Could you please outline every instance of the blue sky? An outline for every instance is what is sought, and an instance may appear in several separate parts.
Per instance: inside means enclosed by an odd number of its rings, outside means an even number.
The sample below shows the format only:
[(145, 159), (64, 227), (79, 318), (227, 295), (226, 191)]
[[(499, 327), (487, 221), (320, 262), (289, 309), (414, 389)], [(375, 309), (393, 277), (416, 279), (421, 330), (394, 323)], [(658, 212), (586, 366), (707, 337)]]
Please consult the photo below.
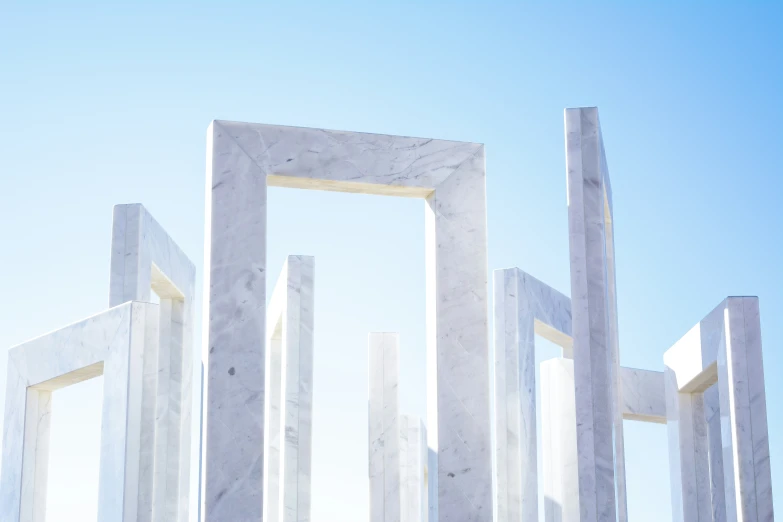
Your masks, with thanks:
[[(568, 249), (562, 109), (571, 106), (599, 106), (614, 196), (621, 357), (623, 365), (662, 370), (662, 353), (727, 295), (759, 295), (761, 306), (774, 492), (780, 498), (783, 426), (776, 404), (783, 398), (783, 276), (783, 167), (783, 7), (778, 3), (669, 2), (580, 4), (416, 3), (388, 4), (260, 2), (100, 4), (4, 3), (0, 8), (0, 138), (2, 197), (0, 212), (0, 347), (6, 348), (99, 311), (107, 305), (111, 214), (114, 203), (142, 202), (194, 260), (202, 277), (205, 132), (210, 119), (227, 119), (472, 141), (486, 143), (490, 269), (517, 266), (569, 294)], [(400, 331), (402, 348), (402, 408), (424, 416), (424, 294), (423, 203), (414, 200), (270, 189), (268, 270), (271, 287), (287, 253), (316, 255), (316, 340), (313, 522), (367, 520), (366, 333), (373, 330)], [(95, 519), (100, 380), (59, 392), (55, 397), (49, 522)], [(670, 519), (665, 427), (625, 423), (631, 520), (644, 522)], [(4, 398), (5, 356), (0, 357), (0, 400)], [(556, 352), (542, 343), (540, 359)]]

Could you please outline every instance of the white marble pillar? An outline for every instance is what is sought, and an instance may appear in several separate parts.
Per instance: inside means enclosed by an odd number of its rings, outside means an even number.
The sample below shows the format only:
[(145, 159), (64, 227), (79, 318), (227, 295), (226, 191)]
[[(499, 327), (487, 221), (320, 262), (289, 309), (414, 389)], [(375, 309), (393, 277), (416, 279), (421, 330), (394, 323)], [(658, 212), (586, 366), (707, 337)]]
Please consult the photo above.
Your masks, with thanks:
[(572, 301), (579, 482), (581, 522), (623, 522), (627, 520), (624, 462), (621, 388), (619, 382), (619, 364), (611, 188), (596, 107), (565, 110), (567, 180)]
[(268, 310), (267, 333), (266, 390), (265, 420), (269, 436), (265, 438), (265, 522), (309, 522), (311, 501), (310, 489), (311, 477), (313, 374), (314, 282), (314, 258), (310, 256), (288, 256), (273, 292)]
[(263, 514), (264, 374), (267, 185), (420, 198), (425, 201), (428, 385), (428, 443), (437, 459), (430, 475), (437, 492), (431, 511), (442, 519), (487, 522), (493, 519), (489, 348), (488, 343), (485, 157), (483, 144), (223, 121), (213, 121), (208, 130), (207, 161), (205, 273), (205, 346), (207, 391), (205, 405), (204, 509), (207, 522), (230, 522), (259, 519)]
[(195, 266), (145, 208), (138, 203), (114, 206), (112, 238), (109, 306), (116, 306), (130, 300), (150, 301), (153, 289), (160, 298), (160, 339), (155, 352), (145, 352), (143, 387), (142, 438), (139, 522), (189, 522), (192, 399), (193, 313), (195, 294)]
[(577, 467), (576, 422), (574, 387), (574, 360), (560, 358), (544, 361), (540, 368), (541, 383), (542, 429), (544, 465), (543, 470), (544, 476), (543, 487), (546, 522), (579, 522), (579, 489)]
[(428, 453), (426, 427), (420, 418), (409, 415), (400, 415), (400, 448), (399, 446), (401, 509), (400, 518), (401, 522), (428, 522)]
[(703, 392), (704, 410), (706, 424), (708, 443), (709, 473), (712, 514), (711, 522), (727, 522), (725, 494), (723, 454), (719, 393), (717, 384), (713, 384)]
[(398, 333), (369, 333), (369, 474), (370, 496), (370, 522), (401, 522), (400, 466), (399, 389), (399, 348)]

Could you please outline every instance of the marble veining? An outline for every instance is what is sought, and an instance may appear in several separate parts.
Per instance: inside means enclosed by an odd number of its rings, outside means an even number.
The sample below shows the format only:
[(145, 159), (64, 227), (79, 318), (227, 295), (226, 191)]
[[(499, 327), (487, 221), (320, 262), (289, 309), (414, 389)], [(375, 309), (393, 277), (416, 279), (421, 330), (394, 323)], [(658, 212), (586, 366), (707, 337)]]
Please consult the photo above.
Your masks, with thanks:
[(206, 382), (205, 427), (205, 511), (208, 522), (229, 522), (260, 519), (263, 512), (264, 389), (266, 276), (266, 185), (415, 197), (425, 199), (428, 349), (428, 444), (432, 452), (430, 472), (432, 487), (438, 490), (430, 509), (440, 521), (488, 522), (493, 519), (492, 490), (489, 357), (487, 307), (487, 250), (484, 146), (480, 144), (393, 136), (220, 121), (213, 122), (208, 130), (207, 161), (205, 303)]
[(400, 415), (400, 441), (399, 445), (401, 512), (400, 518), (401, 522), (427, 522), (428, 518), (428, 453), (426, 428), (422, 420), (416, 416), (406, 415)]
[(140, 505), (140, 459), (142, 428), (142, 381), (144, 353), (159, 342), (158, 320), (158, 306), (150, 303), (128, 302), (74, 324), (19, 345), (9, 351), (3, 443), (3, 468), (0, 477), (0, 520), (11, 522), (45, 522), (45, 490), (48, 454), (50, 400), (52, 391), (103, 374), (104, 380), (101, 431), (98, 507), (98, 519), (102, 522), (137, 522)]
[(265, 420), (268, 435), (265, 439), (265, 522), (310, 522), (310, 499), (312, 436), (314, 291), (314, 258), (310, 256), (288, 256), (273, 292), (268, 310), (267, 327), (266, 379), (267, 385)]

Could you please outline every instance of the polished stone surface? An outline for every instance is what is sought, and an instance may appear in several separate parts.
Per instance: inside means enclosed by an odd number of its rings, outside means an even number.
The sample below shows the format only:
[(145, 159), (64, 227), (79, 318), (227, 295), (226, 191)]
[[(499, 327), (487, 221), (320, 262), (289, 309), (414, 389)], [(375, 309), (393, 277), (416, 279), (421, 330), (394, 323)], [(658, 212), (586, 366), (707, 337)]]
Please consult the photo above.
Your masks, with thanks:
[(675, 522), (714, 520), (767, 522), (774, 520), (763, 365), (758, 301), (757, 297), (730, 297), (725, 300), (665, 353), (667, 406), (673, 514)]
[(267, 387), (265, 418), (268, 436), (265, 440), (265, 522), (310, 522), (311, 488), (313, 376), (314, 287), (314, 258), (310, 256), (288, 256), (272, 294), (268, 310), (267, 325), (266, 381)]
[(428, 518), (428, 452), (426, 427), (419, 417), (408, 415), (400, 415), (400, 429), (399, 457), (400, 467), (400, 487), (401, 505), (400, 518), (401, 522), (427, 522)]
[(139, 204), (124, 204), (114, 206), (112, 237), (109, 306), (116, 306), (130, 300), (150, 302), (153, 289), (160, 299), (160, 342), (144, 354), (144, 369), (142, 411), (142, 444), (140, 471), (140, 508), (137, 522), (188, 522), (190, 489), (193, 341), (195, 285), (195, 266), (145, 208)]
[(619, 360), (611, 188), (598, 115), (597, 108), (578, 108), (565, 110), (566, 158), (572, 306), (574, 347), (580, 511), (581, 522), (625, 522), (627, 518), (625, 486), (625, 472)]
[(147, 508), (146, 499), (141, 496), (142, 480), (140, 454), (142, 447), (142, 391), (144, 355), (159, 342), (159, 306), (150, 303), (128, 302), (74, 324), (19, 345), (9, 351), (3, 443), (3, 466), (0, 478), (0, 520), (7, 522), (44, 522), (48, 457), (49, 427), (48, 414), (52, 391), (104, 374), (99, 477), (98, 518), (101, 522), (137, 522), (140, 510)]
[(214, 121), (208, 131), (207, 162), (205, 299), (208, 316), (204, 341), (207, 355), (205, 421), (205, 509), (208, 522), (230, 522), (259, 519), (263, 513), (264, 375), (266, 244), (266, 185), (425, 198), (428, 347), (428, 443), (435, 458), (430, 468), (437, 501), (430, 509), (443, 521), (486, 522), (492, 520), (490, 394), (487, 300), (486, 208), (484, 146), (472, 143), (220, 121)]
[(370, 522), (400, 522), (401, 513), (400, 466), (399, 374), (399, 341), (397, 333), (370, 333), (368, 338), (369, 402), (368, 418), (369, 424), (369, 464)]

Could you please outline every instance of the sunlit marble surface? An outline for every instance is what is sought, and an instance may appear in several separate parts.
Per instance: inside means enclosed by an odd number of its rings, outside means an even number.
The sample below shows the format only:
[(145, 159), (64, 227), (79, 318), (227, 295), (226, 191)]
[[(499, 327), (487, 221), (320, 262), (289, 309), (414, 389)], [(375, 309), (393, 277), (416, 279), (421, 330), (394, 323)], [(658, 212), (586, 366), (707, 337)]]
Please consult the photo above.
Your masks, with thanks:
[(314, 280), (314, 258), (310, 256), (288, 256), (273, 291), (268, 310), (267, 327), (266, 379), (267, 385), (265, 420), (268, 435), (265, 439), (265, 522), (310, 522), (313, 380)]
[(142, 379), (144, 354), (158, 343), (158, 306), (150, 303), (128, 302), (69, 326), (14, 347), (9, 351), (3, 443), (3, 466), (0, 478), (0, 520), (10, 522), (44, 522), (48, 457), (49, 426), (48, 415), (51, 391), (104, 374), (99, 477), (98, 518), (101, 522), (136, 522), (141, 501), (140, 494), (141, 477), (140, 462), (142, 415)]
[(426, 427), (419, 417), (402, 414), (400, 418), (400, 442), (399, 447), (401, 512), (400, 510), (400, 522), (427, 522), (428, 518), (428, 453)]
[(598, 115), (597, 108), (575, 108), (565, 110), (566, 159), (574, 353), (580, 509), (581, 522), (623, 522), (627, 520), (623, 431), (619, 375), (619, 356), (611, 188)]
[(264, 382), (266, 231), (266, 185), (425, 198), (428, 347), (428, 442), (434, 458), (430, 469), (437, 501), (431, 508), (444, 521), (485, 522), (492, 520), (492, 493), (489, 356), (487, 309), (487, 250), (484, 146), (474, 143), (231, 122), (214, 121), (207, 132), (207, 168), (205, 282), (207, 319), (204, 339), (207, 356), (205, 420), (205, 509), (208, 522), (230, 522), (259, 519), (263, 512)]
[(140, 204), (115, 205), (112, 233), (109, 307), (132, 300), (150, 302), (153, 289), (160, 299), (160, 342), (144, 354), (144, 367), (142, 417), (141, 483), (138, 522), (190, 522), (189, 509), (191, 442), (193, 333), (195, 286), (195, 266), (146, 209)]
[(399, 371), (399, 342), (398, 333), (370, 333), (368, 338), (369, 404), (368, 416), (369, 426), (369, 464), (370, 522), (399, 522), (401, 510), (400, 469)]
[(664, 354), (666, 385), (673, 515), (674, 521), (733, 520), (774, 521), (765, 391), (758, 301), (757, 297), (728, 297)]

